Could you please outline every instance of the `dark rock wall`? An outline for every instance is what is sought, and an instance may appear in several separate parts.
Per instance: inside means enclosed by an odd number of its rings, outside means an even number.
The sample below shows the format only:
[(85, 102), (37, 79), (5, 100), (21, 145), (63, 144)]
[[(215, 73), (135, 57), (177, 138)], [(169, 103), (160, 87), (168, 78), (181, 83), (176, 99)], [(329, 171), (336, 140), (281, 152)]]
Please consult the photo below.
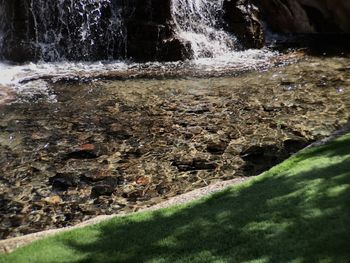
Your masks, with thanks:
[(0, 55), (2, 55), (7, 59), (17, 61), (24, 61), (32, 59), (35, 55), (35, 49), (31, 43), (32, 43), (34, 35), (34, 31), (33, 22), (29, 12), (30, 7), (28, 1), (18, 0), (9, 1), (5, 0), (1, 0), (0, 3), (0, 8), (2, 12), (0, 19), (0, 29), (1, 35), (3, 39), (1, 45)]
[(260, 17), (260, 11), (257, 6), (253, 4), (251, 0), (225, 0), (223, 4), (224, 13), (225, 29), (229, 32), (234, 34), (239, 40), (242, 45), (246, 48), (260, 48), (264, 46), (264, 36), (262, 24)]
[(76, 4), (74, 0), (64, 0), (59, 2), (56, 0), (22, 0), (6, 1), (0, 2), (0, 8), (5, 10), (6, 16), (1, 18), (3, 26), (3, 33), (2, 54), (4, 58), (18, 62), (42, 59), (48, 61), (65, 60), (90, 60), (105, 59), (124, 55), (123, 25), (118, 26), (114, 24), (115, 7), (114, 4), (108, 5), (102, 1), (100, 2), (86, 2), (84, 6), (86, 9), (86, 16), (79, 7), (84, 7)]
[[(170, 0), (132, 0), (126, 1), (114, 0), (110, 3), (102, 1), (85, 1), (83, 6), (80, 1), (68, 0), (57, 2), (57, 0), (16, 0), (12, 1), (0, 0), (0, 8), (2, 13), (0, 31), (3, 39), (0, 52), (3, 58), (18, 62), (41, 59), (46, 61), (69, 60), (94, 60), (131, 58), (137, 61), (162, 60), (181, 60), (190, 56), (190, 50), (187, 44), (177, 39), (172, 29), (172, 19), (170, 7)], [(84, 6), (84, 10), (79, 9)]]
[[(191, 45), (177, 36), (171, 8), (173, 0), (115, 0), (109, 1), (63, 0), (0, 0), (0, 57), (10, 60), (19, 62), (42, 59), (46, 61), (69, 60), (88, 60), (121, 59), (130, 58), (136, 61), (150, 61), (154, 60), (165, 61), (181, 60), (192, 57)], [(350, 1), (338, 0), (223, 0), (223, 28), (237, 37), (243, 48), (261, 48), (264, 44), (264, 36), (262, 21), (266, 22), (269, 28), (276, 32), (287, 33), (337, 33), (341, 32), (350, 33)]]
[[(193, 56), (190, 44), (177, 36), (171, 8), (173, 0), (131, 0), (127, 1), (113, 0), (109, 3), (105, 1), (65, 0), (61, 1), (53, 0), (16, 0), (10, 1), (0, 0), (0, 8), (5, 15), (1, 19), (0, 31), (2, 31), (3, 40), (0, 54), (3, 58), (19, 62), (42, 59), (46, 61), (69, 60), (86, 60), (119, 59), (130, 58), (136, 61), (150, 61), (155, 60), (164, 61), (184, 60)], [(244, 47), (261, 47), (263, 43), (263, 37), (260, 23), (257, 16), (257, 10), (253, 8), (249, 0), (243, 1), (233, 1), (225, 5), (225, 29), (237, 35)], [(87, 14), (82, 15), (83, 11), (78, 9), (83, 5)], [(84, 5), (78, 4), (84, 1)], [(98, 19), (93, 20), (96, 15)], [(243, 7), (248, 3), (248, 7)], [(87, 33), (87, 37), (82, 35)]]
[(350, 1), (346, 0), (260, 0), (256, 0), (263, 14), (264, 18), (272, 30), (276, 32), (287, 33), (350, 33)]
[(137, 60), (142, 61), (156, 60), (163, 61), (170, 61), (183, 60), (191, 57), (191, 50), (187, 43), (185, 43), (176, 37), (176, 33), (174, 32), (173, 19), (171, 12), (171, 0), (134, 0), (134, 13), (128, 18), (127, 25), (127, 57)]

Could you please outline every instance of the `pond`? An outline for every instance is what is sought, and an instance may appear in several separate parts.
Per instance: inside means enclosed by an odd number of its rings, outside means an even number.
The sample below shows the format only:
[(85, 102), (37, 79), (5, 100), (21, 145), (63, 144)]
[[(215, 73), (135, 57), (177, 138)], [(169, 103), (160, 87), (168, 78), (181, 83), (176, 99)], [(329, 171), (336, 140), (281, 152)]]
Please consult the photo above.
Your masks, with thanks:
[(192, 62), (140, 64), (86, 64), (78, 65), (66, 64), (54, 65), (55, 70), (48, 70), (52, 65), (2, 66), (3, 83), (0, 89), (0, 231), (2, 239), (49, 229), (73, 225), (97, 215), (136, 211), (174, 196), (219, 181), (236, 177), (257, 175), (283, 160), (312, 142), (324, 138), (347, 123), (350, 115), (350, 60), (347, 54), (331, 56), (324, 55), (314, 56), (301, 52), (292, 52), (284, 54), (270, 53), (257, 55), (250, 61), (251, 55), (235, 59), (235, 64), (219, 63), (215, 67), (209, 59), (193, 66)]

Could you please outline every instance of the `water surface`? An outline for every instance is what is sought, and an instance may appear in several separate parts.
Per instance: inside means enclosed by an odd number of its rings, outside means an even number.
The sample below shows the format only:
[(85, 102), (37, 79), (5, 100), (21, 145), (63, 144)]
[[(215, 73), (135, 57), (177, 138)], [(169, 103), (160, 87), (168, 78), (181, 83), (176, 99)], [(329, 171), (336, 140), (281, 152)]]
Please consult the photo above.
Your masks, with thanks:
[[(291, 55), (275, 54), (267, 58), (261, 53), (250, 63), (248, 59), (239, 66), (239, 60), (232, 68), (219, 63), (215, 68), (208, 58), (195, 66), (192, 62), (164, 64), (148, 64), (103, 63), (85, 64), (69, 63), (15, 66), (3, 65), (1, 70), (0, 107), (0, 226), (1, 239), (52, 228), (75, 224), (99, 214), (106, 214), (135, 211), (175, 195), (221, 180), (257, 174), (276, 164), (311, 142), (325, 137), (348, 121), (350, 113), (350, 59), (346, 56), (320, 57), (304, 56), (294, 63), (280, 63), (284, 59), (288, 61)], [(271, 62), (278, 55), (278, 66)]]

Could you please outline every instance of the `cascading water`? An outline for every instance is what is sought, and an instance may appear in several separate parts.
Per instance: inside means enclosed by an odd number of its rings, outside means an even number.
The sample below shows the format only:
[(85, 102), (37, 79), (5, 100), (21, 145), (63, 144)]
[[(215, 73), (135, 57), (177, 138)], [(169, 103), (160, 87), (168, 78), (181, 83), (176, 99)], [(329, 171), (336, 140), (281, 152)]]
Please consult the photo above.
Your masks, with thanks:
[[(124, 56), (126, 43), (125, 36), (125, 29), (123, 17), (123, 10), (120, 1), (100, 0), (37, 0), (30, 0), (22, 2), (28, 10), (23, 11), (25, 17), (16, 17), (12, 14), (13, 17), (7, 17), (8, 22), (12, 20), (26, 21), (21, 27), (27, 26), (29, 29), (25, 31), (25, 36), (21, 37), (26, 45), (35, 53), (35, 57), (44, 61), (77, 60), (87, 60), (110, 59)], [(13, 41), (13, 31), (20, 30), (15, 28), (10, 30), (6, 33), (8, 41)], [(4, 10), (5, 3), (1, 3), (0, 10)], [(6, 12), (11, 13), (11, 8)]]
[[(97, 76), (101, 74), (129, 71), (135, 73), (135, 68), (161, 74), (174, 71), (207, 72), (204, 74), (259, 67), (268, 63), (270, 58), (276, 55), (272, 52), (253, 50), (238, 52), (234, 50), (238, 45), (236, 37), (223, 30), (223, 6), (224, 0), (171, 0), (167, 1), (151, 0), (32, 0), (21, 0), (17, 6), (8, 0), (0, 0), (0, 55), (6, 52), (21, 58), (13, 61), (22, 61), (39, 60), (39, 62), (20, 65), (13, 65), (6, 63), (0, 63), (0, 85), (13, 86), (27, 80), (54, 77), (82, 77)], [(142, 48), (152, 47), (165, 39), (159, 39), (159, 29), (164, 31), (162, 37), (170, 39), (179, 39), (190, 44), (194, 54), (194, 60), (183, 62), (167, 63), (155, 62), (142, 64), (126, 62), (125, 58), (130, 56), (128, 48), (128, 44), (133, 41), (135, 52), (143, 53)], [(166, 47), (171, 52), (179, 47), (175, 45)], [(26, 56), (26, 51), (34, 53), (21, 60), (22, 56)], [(143, 29), (150, 30), (144, 33)], [(135, 40), (137, 44), (135, 49)]]
[(35, 34), (35, 45), (41, 55), (41, 59), (53, 61), (68, 59), (72, 59), (84, 60), (114, 58), (124, 55), (126, 46), (122, 9), (118, 4), (119, 1), (101, 0), (61, 0), (57, 1), (37, 0), (31, 0), (31, 11), (34, 22)]
[[(35, 46), (43, 59), (52, 61), (66, 59), (89, 60), (93, 59), (122, 57), (126, 54), (127, 36), (124, 22), (127, 5), (122, 1), (100, 0), (60, 0), (55, 2), (42, 0), (31, 0), (31, 9), (35, 31)], [(179, 37), (186, 41), (190, 42), (195, 58), (220, 56), (231, 52), (237, 43), (236, 38), (222, 29), (222, 10), (224, 0), (211, 1), (205, 0), (171, 0), (171, 10), (175, 26), (175, 30)], [(98, 53), (100, 57), (95, 58)]]
[[(187, 49), (189, 43), (195, 59), (227, 56), (239, 46), (235, 36), (223, 29), (228, 26), (224, 16), (225, 11), (224, 0), (169, 0), (161, 3), (155, 0), (131, 0), (127, 1), (119, 0), (19, 0), (21, 6), (17, 7), (15, 3), (0, 0), (0, 12), (2, 12), (0, 30), (0, 44), (6, 49), (1, 55), (14, 61), (28, 61), (32, 60), (53, 61), (89, 61), (122, 59), (136, 56), (143, 57), (143, 53), (148, 52), (141, 49), (145, 46), (153, 47), (157, 50), (166, 50), (175, 50), (175, 54), (181, 54), (175, 49)], [(159, 47), (159, 43), (170, 39), (178, 39), (184, 42), (185, 48), (177, 46)], [(166, 55), (159, 56), (156, 51), (146, 58), (151, 60), (161, 56), (166, 60)], [(154, 20), (154, 9), (159, 13)], [(176, 55), (176, 59), (183, 59), (183, 56)], [(130, 53), (127, 46), (133, 47)], [(150, 11), (145, 12), (145, 8)]]
[(176, 26), (177, 34), (184, 40), (190, 43), (194, 53), (194, 58), (209, 57), (216, 57), (232, 52), (237, 44), (236, 38), (222, 29), (222, 20), (223, 0), (210, 1), (208, 0), (172, 0), (172, 11)]

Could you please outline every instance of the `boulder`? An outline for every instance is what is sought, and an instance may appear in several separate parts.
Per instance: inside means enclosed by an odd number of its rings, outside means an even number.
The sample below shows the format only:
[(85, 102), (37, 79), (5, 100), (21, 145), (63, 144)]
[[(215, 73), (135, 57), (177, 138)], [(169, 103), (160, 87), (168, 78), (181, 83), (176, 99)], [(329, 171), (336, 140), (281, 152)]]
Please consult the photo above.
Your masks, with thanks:
[(341, 33), (339, 32), (350, 33), (350, 2), (342, 0), (259, 0), (261, 1), (256, 1), (259, 6), (268, 25), (274, 32), (289, 33)]
[(171, 0), (136, 0), (133, 13), (127, 20), (127, 57), (137, 61), (149, 61), (153, 60), (164, 61), (172, 61), (183, 60), (191, 57), (190, 48), (186, 42), (177, 38), (174, 29), (174, 24), (173, 17), (171, 13)]
[(256, 5), (255, 5), (249, 0), (225, 0), (223, 4), (223, 8), (224, 14), (223, 18), (225, 23), (225, 29), (229, 32), (234, 34), (245, 48), (260, 48), (264, 46), (264, 36), (263, 29), (260, 17), (260, 12)]
[(52, 187), (52, 190), (55, 191), (67, 191), (69, 187), (76, 187), (79, 183), (79, 178), (73, 174), (71, 173), (58, 173), (54, 176), (49, 178), (49, 183)]
[(102, 185), (97, 185), (92, 188), (91, 191), (91, 197), (93, 198), (97, 198), (97, 197), (105, 195), (108, 196), (112, 195), (114, 188), (110, 185), (104, 184), (100, 184)]

